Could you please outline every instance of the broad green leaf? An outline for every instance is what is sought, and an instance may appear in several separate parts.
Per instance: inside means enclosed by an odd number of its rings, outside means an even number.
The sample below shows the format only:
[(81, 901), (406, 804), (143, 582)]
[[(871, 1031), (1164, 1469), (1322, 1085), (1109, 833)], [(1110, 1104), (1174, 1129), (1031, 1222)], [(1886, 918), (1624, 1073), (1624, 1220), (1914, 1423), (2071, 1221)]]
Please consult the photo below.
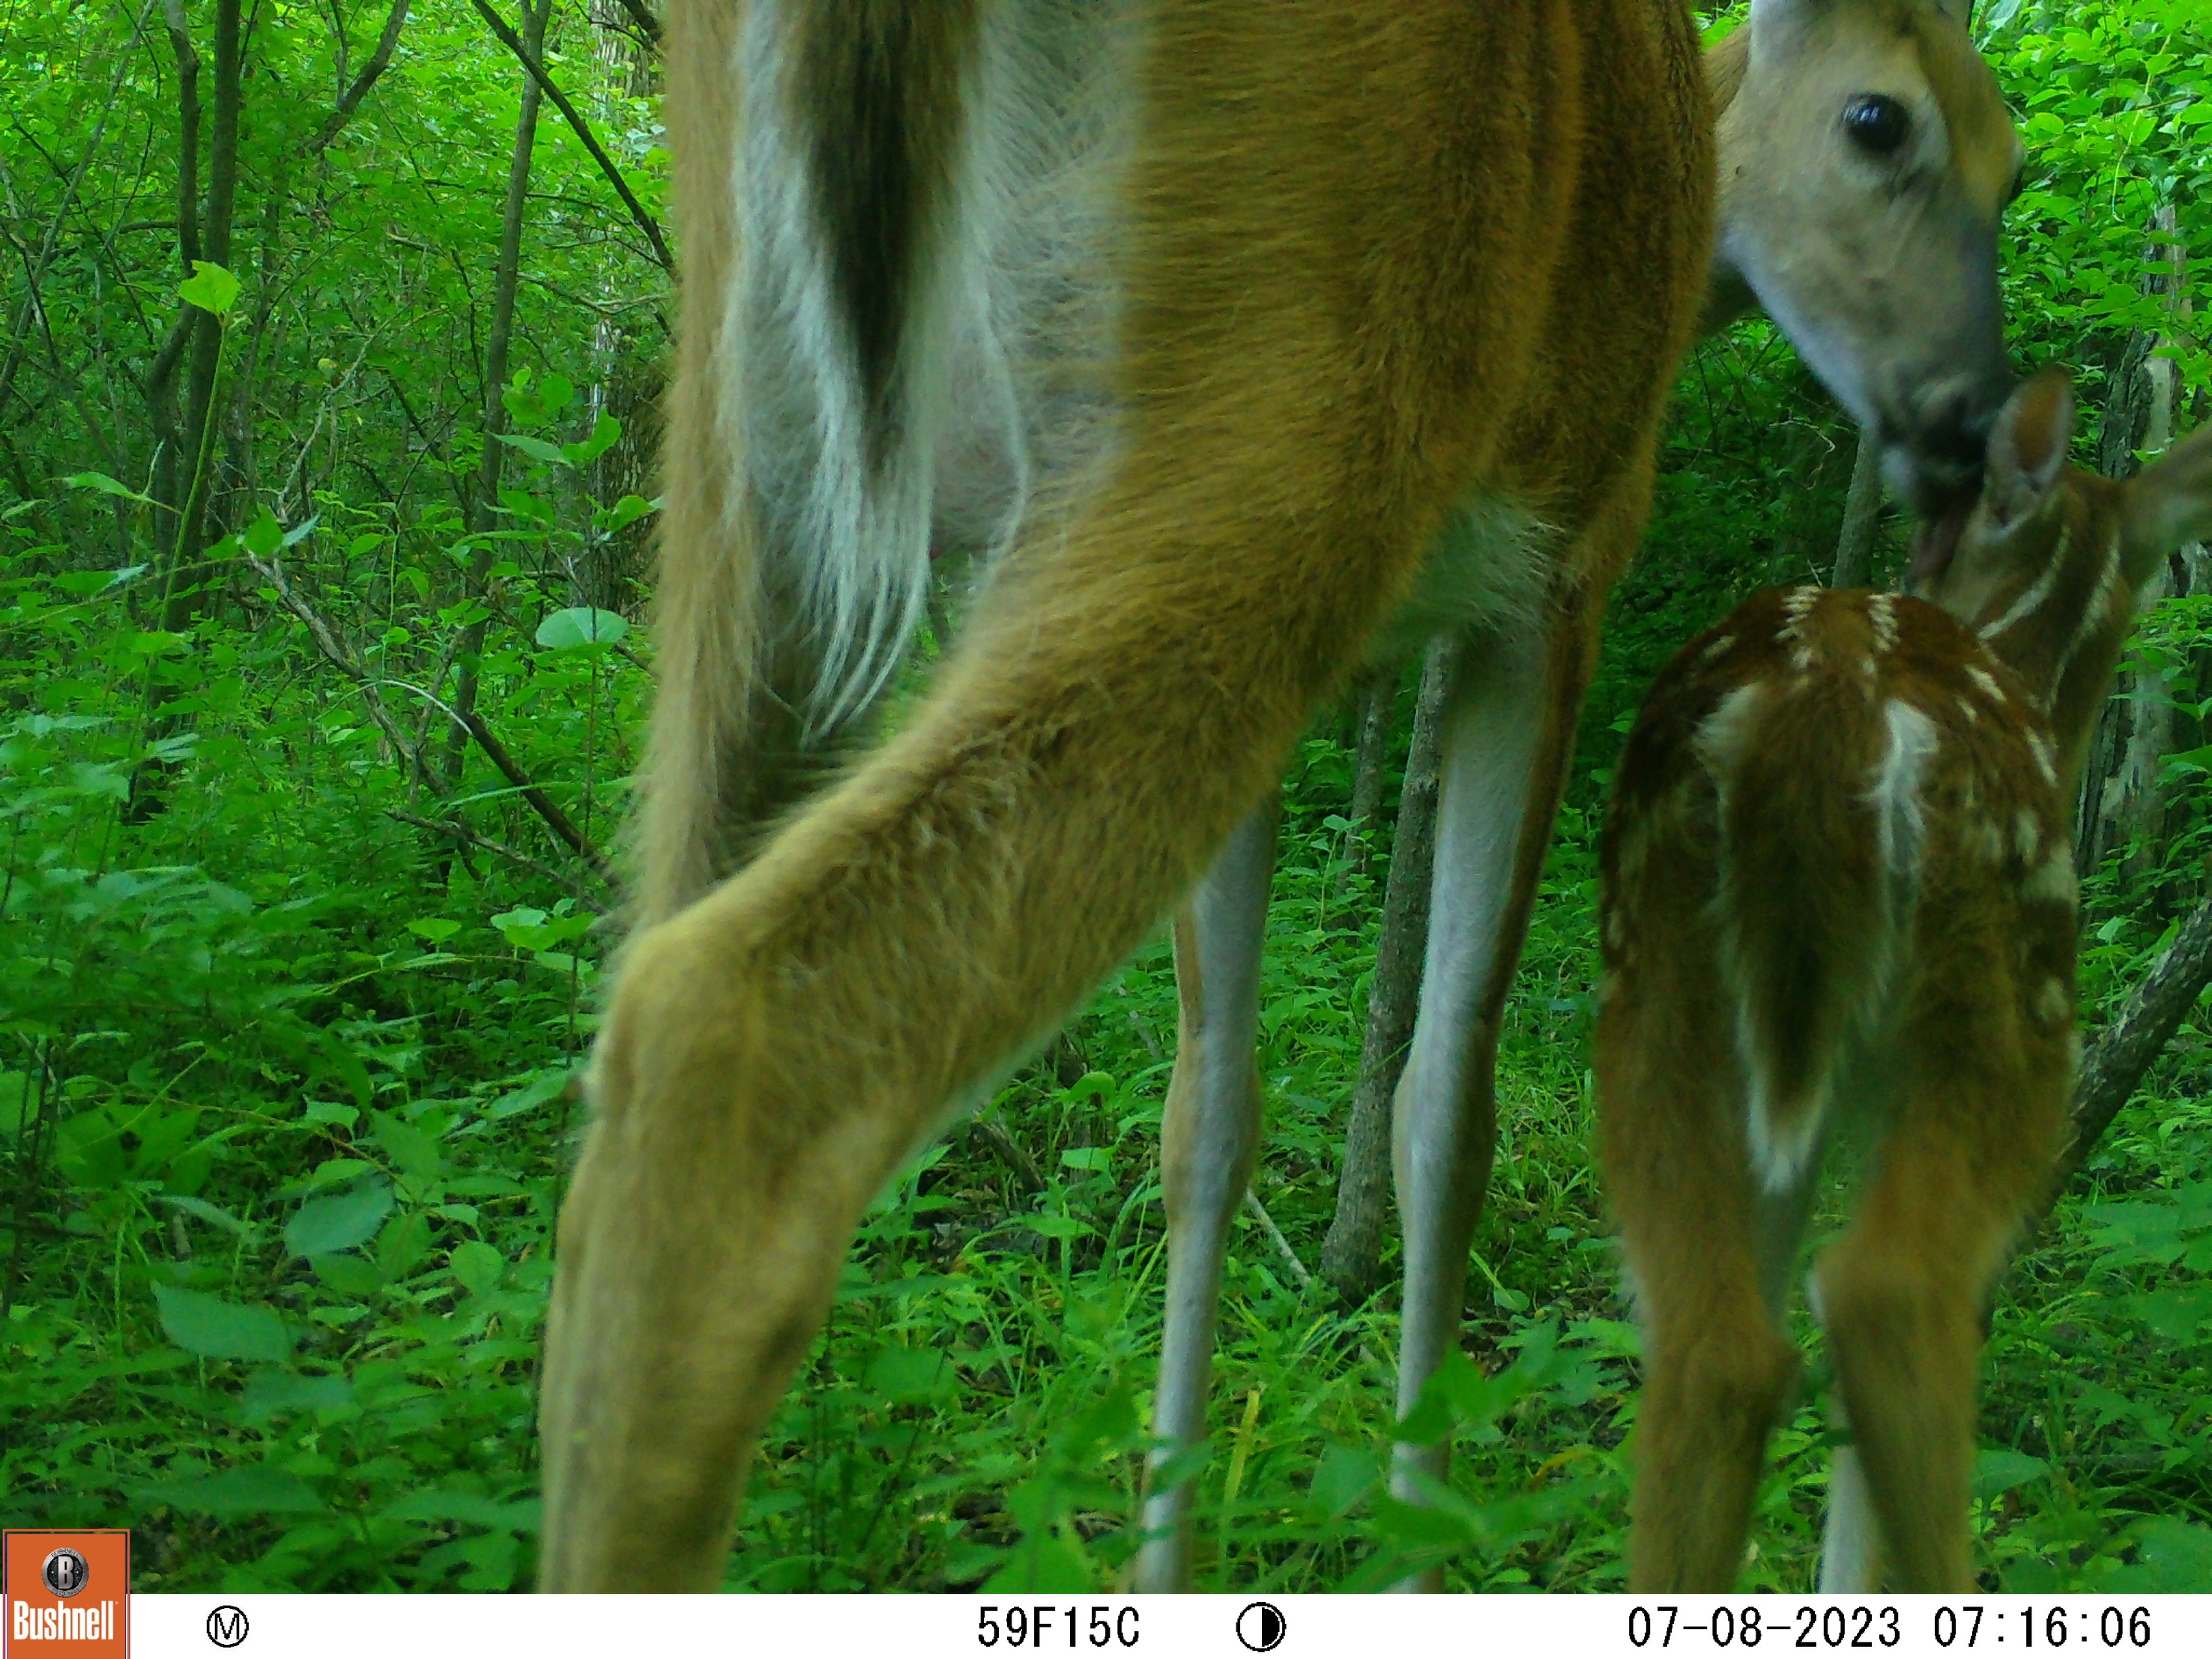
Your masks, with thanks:
[(471, 1240), (455, 1247), (449, 1255), (449, 1266), (457, 1281), (472, 1294), (481, 1295), (496, 1286), (507, 1265), (500, 1252), (487, 1243)]
[(562, 455), (570, 465), (585, 466), (611, 447), (620, 439), (622, 429), (619, 421), (603, 412), (596, 420), (592, 435), (583, 441), (562, 446)]
[(354, 1403), (354, 1387), (345, 1375), (307, 1376), (281, 1370), (261, 1370), (250, 1376), (240, 1401), (240, 1414), (249, 1423), (263, 1423), (276, 1416), (309, 1413), (323, 1414), (341, 1412)]
[(953, 1392), (958, 1383), (957, 1375), (945, 1350), (934, 1348), (908, 1348), (891, 1346), (880, 1350), (868, 1366), (865, 1388), (890, 1404), (907, 1403), (938, 1398)]
[(377, 1264), (357, 1254), (337, 1254), (313, 1257), (310, 1265), (317, 1279), (324, 1285), (344, 1296), (364, 1299), (374, 1296), (387, 1282)]
[(428, 1220), (419, 1212), (410, 1212), (395, 1216), (387, 1224), (377, 1243), (376, 1266), (386, 1284), (395, 1284), (410, 1275), (429, 1254), (430, 1243)]
[(163, 1328), (179, 1346), (202, 1358), (282, 1361), (290, 1356), (295, 1342), (278, 1316), (269, 1309), (230, 1302), (217, 1297), (155, 1281), (154, 1291)]
[(179, 284), (177, 293), (187, 302), (221, 318), (234, 307), (241, 288), (238, 278), (226, 268), (210, 262), (193, 260), (193, 275)]
[(1983, 1449), (1978, 1453), (1973, 1474), (1973, 1494), (1984, 1501), (2050, 1473), (2050, 1466), (2043, 1460), (2008, 1448)]
[(85, 471), (69, 475), (62, 481), (70, 487), (94, 490), (148, 505), (157, 505), (152, 498), (103, 473), (94, 471)]
[(257, 556), (265, 559), (276, 553), (285, 544), (283, 526), (265, 507), (240, 534), (240, 538), (247, 550)]
[(612, 535), (648, 513), (658, 510), (658, 501), (649, 501), (634, 494), (624, 495), (611, 506), (601, 509), (596, 516), (596, 526), (603, 534)]
[(522, 434), (503, 433), (495, 434), (500, 441), (520, 451), (532, 459), (549, 465), (565, 466), (569, 464), (562, 447)]
[(374, 1139), (389, 1154), (394, 1166), (404, 1174), (418, 1180), (431, 1181), (444, 1171), (444, 1158), (436, 1139), (424, 1131), (392, 1114), (380, 1111), (371, 1112)]
[(433, 945), (441, 944), (461, 931), (463, 924), (444, 918), (428, 918), (410, 921), (407, 925), (409, 930)]
[(568, 1068), (557, 1068), (544, 1072), (529, 1082), (495, 1098), (486, 1109), (486, 1116), (500, 1120), (533, 1109), (558, 1097), (568, 1088), (576, 1073)]
[(353, 1249), (373, 1238), (394, 1205), (393, 1191), (387, 1182), (372, 1182), (350, 1193), (326, 1198), (313, 1199), (302, 1205), (284, 1230), (287, 1248), (296, 1256), (313, 1257)]
[(195, 1482), (138, 1488), (131, 1494), (140, 1506), (163, 1505), (179, 1511), (228, 1519), (259, 1515), (313, 1513), (325, 1507), (317, 1492), (297, 1474), (265, 1465), (251, 1465), (224, 1471)]
[(539, 647), (557, 650), (592, 644), (613, 644), (622, 640), (629, 631), (629, 623), (617, 612), (586, 606), (562, 610), (548, 615), (537, 629), (535, 639)]

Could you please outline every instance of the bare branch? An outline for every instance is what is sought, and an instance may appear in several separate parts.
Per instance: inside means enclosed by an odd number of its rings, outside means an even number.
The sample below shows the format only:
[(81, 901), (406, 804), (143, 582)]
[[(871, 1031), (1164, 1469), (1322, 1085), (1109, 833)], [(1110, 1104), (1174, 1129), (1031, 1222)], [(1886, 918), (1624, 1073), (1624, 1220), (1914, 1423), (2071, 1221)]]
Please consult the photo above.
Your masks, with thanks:
[(310, 155), (319, 155), (342, 132), (365, 96), (388, 66), (408, 15), (409, 0), (394, 0), (374, 51), (337, 101), (331, 112), (307, 148)]
[(376, 683), (316, 608), (294, 590), (276, 559), (264, 560), (242, 549), (243, 557), (270, 585), (284, 607), (307, 627), (322, 654), (357, 685), (372, 720), (409, 767), (434, 794), (443, 797), (450, 793), (451, 785), (428, 764), (417, 746), (404, 732), (385, 703)]
[(488, 758), (562, 841), (587, 863), (599, 877), (611, 885), (619, 884), (618, 872), (610, 860), (589, 842), (562, 808), (534, 784), (474, 710), (452, 710)]
[(2092, 1150), (2212, 978), (2212, 898), (2198, 904), (2117, 1014), (2102, 1028), (2083, 1057), (2069, 1117), (2069, 1137), (2045, 1210), (2085, 1164)]
[(1286, 1264), (1301, 1291), (1310, 1289), (1312, 1283), (1312, 1274), (1304, 1266), (1255, 1191), (1248, 1188), (1244, 1202)]
[(621, 4), (640, 32), (653, 46), (658, 47), (661, 42), (663, 28), (642, 0), (620, 0)]
[(548, 75), (544, 69), (487, 0), (472, 0), (472, 3), (500, 40), (511, 52), (563, 116), (623, 201), (637, 227), (650, 245), (654, 259), (665, 270), (672, 271), (674, 264), (657, 221), (639, 202), (615, 162), (602, 148), (586, 119)]
[(505, 843), (480, 834), (459, 821), (427, 818), (395, 809), (386, 809), (385, 816), (398, 822), (489, 851), (567, 890), (581, 908), (603, 915), (605, 907), (571, 877)]

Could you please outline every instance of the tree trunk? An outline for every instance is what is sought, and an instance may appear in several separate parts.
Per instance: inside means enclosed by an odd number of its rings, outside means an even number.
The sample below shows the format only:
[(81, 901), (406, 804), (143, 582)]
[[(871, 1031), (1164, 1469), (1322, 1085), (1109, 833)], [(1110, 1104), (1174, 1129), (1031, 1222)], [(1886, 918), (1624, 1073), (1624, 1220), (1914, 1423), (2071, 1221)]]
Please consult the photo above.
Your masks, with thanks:
[[(167, 633), (188, 633), (205, 613), (207, 589), (216, 576), (204, 559), (217, 436), (215, 419), (223, 341), (222, 319), (186, 303), (148, 376), (149, 404), (158, 447), (154, 498), (169, 509), (170, 540), (157, 626)], [(215, 31), (215, 96), (204, 209), (198, 195), (198, 56), (191, 44), (181, 0), (168, 0), (165, 14), (179, 70), (179, 243), (182, 270), (189, 276), (196, 259), (228, 267), (235, 198), (242, 75), (240, 0), (217, 0)], [(173, 763), (153, 759), (134, 769), (120, 817), (126, 826), (143, 824), (163, 810)], [(150, 737), (167, 736), (173, 723), (160, 712), (174, 691), (155, 668), (148, 687)], [(189, 364), (181, 424), (178, 419), (174, 374), (180, 361)]]
[(1390, 720), (1398, 685), (1398, 675), (1394, 670), (1376, 672), (1358, 684), (1355, 707), (1356, 731), (1355, 758), (1349, 817), (1359, 838), (1358, 863), (1363, 872), (1371, 860), (1374, 823), (1379, 813)]
[[(167, 514), (156, 514), (157, 535), (173, 534), (182, 504), (180, 458), (185, 447), (176, 399), (176, 374), (205, 314), (185, 306), (151, 366), (146, 381), (149, 422), (155, 446), (150, 493)], [(198, 162), (201, 116), (198, 87), (201, 62), (191, 40), (181, 0), (164, 0), (164, 16), (178, 70), (177, 237), (180, 276), (190, 276), (195, 261), (200, 258)]]
[[(2078, 806), (2077, 866), (2085, 874), (2099, 867), (2116, 848), (2130, 847), (2128, 872), (2139, 876), (2154, 865), (2166, 837), (2157, 777), (2164, 757), (2173, 747), (2175, 708), (2164, 674), (2153, 671), (2122, 673), (2094, 732)], [(2109, 477), (2127, 478), (2139, 470), (2138, 455), (2161, 452), (2173, 435), (2178, 392), (2174, 361), (2160, 352), (2173, 343), (2170, 336), (2138, 330), (2131, 333), (2112, 384), (2100, 441), (2100, 468)], [(2179, 321), (2191, 313), (2172, 207), (2160, 207), (2150, 225), (2145, 292), (2162, 297), (2166, 310)], [(2150, 591), (2159, 599), (2190, 592), (2191, 570), (2203, 562), (2193, 548), (2169, 560)]]
[[(213, 574), (200, 560), (210, 537), (208, 503), (216, 486), (214, 413), (223, 343), (221, 319), (202, 313), (194, 322), (182, 434), (182, 496), (165, 589), (161, 627), (169, 633), (189, 631), (205, 610), (204, 593)], [(210, 131), (209, 178), (199, 258), (227, 268), (231, 264), (241, 92), (241, 0), (216, 0), (215, 37), (215, 100)]]
[[(541, 95), (538, 81), (526, 71), (520, 95), (520, 114), (511, 159), (484, 367), (483, 448), (476, 489), (467, 518), (467, 530), (480, 536), (495, 526), (504, 446), (498, 438), (508, 427), (503, 398), (520, 268), (520, 255)], [(457, 779), (469, 738), (466, 722), (476, 707), (480, 660), (488, 617), (467, 623), (455, 654), (454, 708), (461, 718), (449, 724), (445, 775)], [(523, 42), (533, 58), (540, 58), (552, 0), (523, 1)], [(494, 562), (494, 544), (480, 541), (473, 551), (467, 576), (469, 597), (481, 599)]]
[(1831, 585), (1838, 589), (1869, 587), (1873, 581), (1873, 556), (1883, 496), (1877, 445), (1862, 430), (1857, 444)]
[(2097, 1142), (2212, 979), (2212, 900), (2201, 901), (2117, 1015), (2100, 1030), (2084, 1054), (2070, 1113), (2069, 1139), (2038, 1222), (2084, 1165)]
[(1350, 1116), (1334, 1217), (1323, 1246), (1320, 1272), (1347, 1304), (1357, 1306), (1376, 1289), (1391, 1172), (1392, 1103), (1417, 1013), (1426, 936), (1437, 827), (1441, 716), (1458, 644), (1444, 639), (1431, 647), (1424, 665), (1388, 878), (1358, 1083)]

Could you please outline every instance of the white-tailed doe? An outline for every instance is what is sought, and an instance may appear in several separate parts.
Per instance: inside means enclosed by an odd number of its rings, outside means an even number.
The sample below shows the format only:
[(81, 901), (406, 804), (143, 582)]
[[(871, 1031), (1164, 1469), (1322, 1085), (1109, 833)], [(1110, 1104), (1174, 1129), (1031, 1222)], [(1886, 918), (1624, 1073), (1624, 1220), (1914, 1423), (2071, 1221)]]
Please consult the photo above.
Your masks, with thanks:
[[(1966, 0), (1759, 0), (1705, 74), (1683, 0), (669, 0), (667, 114), (685, 262), (678, 378), (670, 399), (656, 646), (660, 684), (644, 783), (635, 919), (591, 1070), (598, 1116), (563, 1209), (543, 1376), (544, 1584), (560, 1589), (713, 1588), (722, 1574), (749, 1449), (824, 1317), (856, 1218), (903, 1158), (1006, 1073), (1195, 886), (1177, 945), (1184, 1031), (1163, 1135), (1170, 1314), (1154, 1427), (1176, 1445), (1203, 1435), (1221, 1256), (1258, 1142), (1257, 964), (1282, 761), (1311, 710), (1366, 661), (1461, 633), (1466, 665), (1448, 703), (1428, 977), (1398, 1114), (1407, 1269), (1401, 1384), (1408, 1399), (1457, 1337), (1468, 1246), (1489, 1168), (1494, 1038), (1589, 673), (1603, 599), (1645, 520), (1663, 403), (1711, 290), (1767, 305), (1881, 447), (1893, 484), (1936, 516), (1969, 495), (2004, 381), (1995, 271), (1998, 217), (2021, 154), (1994, 78), (1966, 35)], [(861, 746), (922, 605), (933, 551), (995, 564), (953, 656), (894, 738), (803, 805), (807, 792)], [(1166, 1589), (1189, 1578), (1187, 1485), (1154, 1493), (1139, 1583)], [(1442, 1473), (1442, 1448), (1407, 1448), (1407, 1480)]]
[(2083, 751), (2145, 583), (2166, 552), (2212, 528), (2212, 432), (2196, 436), (2125, 485), (2066, 466), (2073, 407), (2065, 375), (2051, 370), (2014, 392), (1992, 432), (1984, 494), (1956, 541), (1929, 538), (1915, 562), (1920, 597), (1802, 588), (1761, 594), (1684, 648), (1655, 683), (1622, 759), (1606, 830), (1601, 909), (1605, 974), (1595, 1046), (1602, 1160), (1648, 1340), (1632, 1532), (1632, 1589), (1725, 1590), (1736, 1577), (1765, 1443), (1799, 1369), (1781, 1317), (1824, 1147), (1840, 1127), (1864, 1134), (1866, 1170), (1848, 1231), (1821, 1257), (1813, 1286), (1855, 1443), (1836, 1453), (1820, 1585), (1824, 1590), (1895, 1589), (1949, 1592), (1972, 1589), (1967, 1522), (1978, 1355), (1995, 1279), (2052, 1174), (2077, 1059), (2071, 811)]

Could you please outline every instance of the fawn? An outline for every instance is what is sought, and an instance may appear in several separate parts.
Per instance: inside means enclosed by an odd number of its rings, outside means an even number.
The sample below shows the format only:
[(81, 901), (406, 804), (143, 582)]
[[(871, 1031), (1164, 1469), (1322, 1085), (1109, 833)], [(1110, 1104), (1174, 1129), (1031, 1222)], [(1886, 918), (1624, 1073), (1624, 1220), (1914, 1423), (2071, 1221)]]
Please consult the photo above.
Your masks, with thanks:
[(2068, 467), (2071, 390), (2054, 369), (2015, 391), (1992, 429), (1983, 495), (1956, 540), (1924, 537), (1913, 563), (1918, 597), (1801, 588), (1759, 595), (1681, 650), (1654, 684), (1625, 751), (1606, 823), (1601, 908), (1604, 970), (1595, 1048), (1601, 1158), (1649, 1346), (1630, 1543), (1632, 1589), (1726, 1590), (1737, 1573), (1765, 1439), (1796, 1380), (1799, 1357), (1779, 1322), (1825, 1144), (1846, 1127), (1868, 1140), (1866, 1174), (1849, 1229), (1818, 1263), (1811, 1302), (1829, 1337), (1853, 1444), (1835, 1454), (1820, 1588), (1875, 1589), (1883, 1559), (1897, 1589), (1969, 1589), (1968, 1482), (1974, 1447), (1975, 1370), (1995, 1279), (2054, 1169), (2076, 1063), (2072, 807), (2087, 740), (2145, 584), (2170, 550), (2212, 530), (2212, 431), (2197, 434), (2126, 484)]

